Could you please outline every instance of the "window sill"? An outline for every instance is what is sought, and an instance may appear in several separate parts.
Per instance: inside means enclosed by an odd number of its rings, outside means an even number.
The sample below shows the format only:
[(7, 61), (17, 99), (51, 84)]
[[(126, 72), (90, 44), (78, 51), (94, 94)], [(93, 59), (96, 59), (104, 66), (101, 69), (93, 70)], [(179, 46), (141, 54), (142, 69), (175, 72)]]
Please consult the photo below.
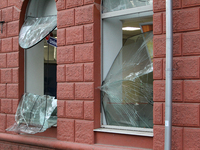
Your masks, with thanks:
[[(140, 136), (153, 137), (153, 129), (149, 129), (137, 128), (128, 128), (128, 127), (125, 129), (126, 128), (122, 129), (115, 129), (118, 127), (114, 126), (113, 127), (111, 126), (109, 127), (103, 127), (96, 129), (95, 129), (92, 131), (98, 132), (113, 133), (119, 134), (132, 135)], [(120, 128), (119, 126), (118, 128)]]

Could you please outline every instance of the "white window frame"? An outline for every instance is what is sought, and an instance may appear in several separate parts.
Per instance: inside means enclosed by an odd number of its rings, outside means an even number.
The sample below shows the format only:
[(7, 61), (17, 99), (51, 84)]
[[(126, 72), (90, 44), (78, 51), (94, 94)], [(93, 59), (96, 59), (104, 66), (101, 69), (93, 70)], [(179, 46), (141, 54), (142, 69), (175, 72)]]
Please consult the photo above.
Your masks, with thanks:
[[(110, 33), (105, 32), (106, 28), (107, 27), (103, 26), (104, 20), (109, 19), (113, 19), (113, 21), (118, 21), (128, 19), (133, 19), (138, 17), (153, 16), (153, 5), (147, 5), (149, 6), (145, 6), (128, 9), (118, 11), (103, 13), (101, 15), (101, 59), (101, 81), (103, 81), (105, 77), (105, 74), (103, 70), (105, 69), (103, 64), (105, 57), (104, 59), (104, 54), (103, 50), (106, 44), (106, 42), (105, 37), (108, 36), (104, 34), (109, 34), (110, 37)], [(153, 129), (142, 128), (132, 127), (119, 126), (107, 125), (103, 125), (103, 121), (105, 120), (105, 118), (104, 112), (101, 106), (101, 128), (97, 129), (94, 129), (94, 131), (98, 132), (115, 133), (120, 134), (135, 135), (142, 136), (153, 137)], [(121, 46), (118, 43), (113, 46), (115, 47), (119, 49), (122, 45), (121, 43)], [(114, 59), (118, 53), (119, 52), (115, 52), (115, 53), (113, 56)], [(108, 66), (110, 68), (112, 64), (112, 62), (107, 62), (110, 63)], [(106, 47), (106, 49), (113, 49), (113, 47), (112, 48)], [(111, 43), (115, 41), (109, 41)], [(113, 36), (114, 38), (117, 36)], [(121, 37), (120, 37), (121, 39), (123, 38)], [(107, 72), (109, 70), (108, 68)]]

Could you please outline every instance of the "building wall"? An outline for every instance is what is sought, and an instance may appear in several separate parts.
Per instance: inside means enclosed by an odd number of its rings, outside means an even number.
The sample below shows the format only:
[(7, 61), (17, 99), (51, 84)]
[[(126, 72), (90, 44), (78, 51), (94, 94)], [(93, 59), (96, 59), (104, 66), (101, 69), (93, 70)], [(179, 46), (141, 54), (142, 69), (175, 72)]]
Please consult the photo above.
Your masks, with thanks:
[(57, 60), (58, 64), (57, 79), (58, 85), (57, 89), (58, 97), (58, 116), (57, 139), (67, 141), (82, 143), (93, 144), (94, 142), (94, 135), (93, 130), (95, 127), (99, 127), (100, 114), (96, 112), (100, 111), (100, 92), (97, 88), (100, 84), (100, 23), (100, 19), (98, 7), (99, 6), (98, 1), (96, 1), (97, 5), (95, 5), (93, 0), (78, 0), (72, 1), (68, 0), (64, 1), (60, 0), (57, 3), (58, 15), (57, 13), (58, 23), (58, 32), (57, 30), (58, 38), (58, 49)]
[[(173, 0), (173, 46), (173, 101), (172, 108), (173, 106), (172, 115), (172, 149), (199, 149), (199, 137), (200, 133), (199, 122), (199, 104), (200, 98), (199, 65), (200, 43), (199, 21), (200, 17), (199, 15), (200, 1), (194, 0)], [(165, 4), (165, 0), (154, 0), (154, 15), (153, 17), (154, 29), (154, 87), (153, 93), (155, 103), (154, 104), (154, 129), (153, 150), (159, 150), (164, 149), (164, 132), (165, 110), (165, 44), (166, 23)]]
[[(0, 20), (4, 20), (6, 23), (3, 24), (3, 33), (0, 33), (0, 88), (0, 121), (0, 132), (2, 133), (6, 133), (5, 129), (14, 123), (14, 120), (15, 114), (19, 100), (23, 92), (23, 73), (22, 75), (23, 67), (23, 53), (20, 52), (18, 41), (19, 29), (20, 23), (19, 25), (20, 11), (22, 4), (22, 2), (10, 1), (5, 1), (1, 0), (0, 3)], [(20, 78), (19, 76), (21, 74), (21, 76)]]
[[(94, 136), (93, 129), (100, 126), (100, 114), (96, 112), (100, 112), (100, 90), (96, 88), (100, 85), (100, 14), (98, 1), (94, 2), (93, 0), (78, 0), (74, 1), (68, 0), (60, 0), (56, 3), (58, 12), (57, 16), (58, 20), (57, 24), (58, 48), (57, 60), (58, 64), (57, 69), (57, 80), (58, 116), (57, 139), (66, 141), (93, 144), (94, 142)], [(1, 75), (0, 86), (1, 108), (0, 119), (2, 120), (0, 124), (0, 132), (6, 133), (5, 129), (14, 123), (14, 115), (20, 98), (23, 94), (24, 90), (24, 50), (19, 47), (18, 40), (19, 31), (24, 20), (25, 11), (28, 1), (16, 0), (0, 0), (0, 19), (6, 22), (3, 26), (3, 33), (0, 34), (1, 49), (0, 60)]]
[[(93, 129), (100, 127), (100, 92), (98, 88), (100, 85), (100, 10), (99, 4), (101, 0), (58, 0), (56, 4), (58, 12), (57, 16), (58, 20), (57, 28), (58, 44), (58, 49), (57, 60), (58, 64), (57, 71), (57, 77), (58, 87), (57, 91), (58, 97), (58, 127), (47, 132), (41, 135), (50, 137), (46, 139), (33, 136), (28, 137), (5, 131), (5, 129), (14, 123), (14, 115), (20, 98), (24, 91), (24, 50), (19, 47), (18, 42), (19, 31), (24, 20), (25, 10), (29, 0), (0, 0), (0, 19), (6, 22), (3, 26), (3, 33), (0, 33), (0, 118), (0, 149), (41, 149), (45, 147), (55, 149), (76, 149), (82, 147), (82, 149), (103, 149), (102, 145), (98, 145), (103, 143), (105, 149), (113, 148), (124, 149), (118, 146), (131, 146), (126, 149), (138, 149), (133, 147), (139, 147), (158, 150), (164, 149), (164, 136), (165, 80), (165, 0), (154, 0), (154, 14), (153, 18), (154, 30), (154, 104), (154, 138), (141, 137), (137, 136), (129, 136), (117, 134), (94, 133)], [(200, 133), (199, 122), (200, 80), (199, 66), (200, 44), (200, 15), (200, 2), (196, 0), (174, 0), (174, 10), (173, 14), (174, 28), (174, 46), (173, 79), (173, 88), (172, 149), (198, 149)], [(105, 146), (107, 145), (118, 145), (117, 147)]]

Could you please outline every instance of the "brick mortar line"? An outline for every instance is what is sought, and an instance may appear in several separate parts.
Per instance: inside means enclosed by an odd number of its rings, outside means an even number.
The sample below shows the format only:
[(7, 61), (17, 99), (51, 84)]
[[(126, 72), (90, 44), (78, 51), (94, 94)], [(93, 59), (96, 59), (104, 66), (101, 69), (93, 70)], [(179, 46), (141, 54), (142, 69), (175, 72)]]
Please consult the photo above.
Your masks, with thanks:
[[(82, 5), (75, 6), (69, 7), (67, 7), (65, 6), (66, 11), (67, 10), (71, 9), (75, 8), (73, 9), (78, 8), (86, 6), (93, 5), (95, 6), (95, 2), (91, 3), (86, 4), (88, 3), (84, 4), (84, 1)], [(66, 3), (65, 3), (66, 5), (68, 4)]]
[(87, 44), (94, 44), (96, 42), (93, 41), (91, 42), (87, 42), (75, 44), (71, 44), (58, 46), (58, 48), (62, 47), (60, 48), (71, 46), (77, 46)]
[[(56, 64), (58, 65), (69, 65), (82, 64), (90, 64), (95, 62), (93, 61), (89, 62), (91, 61), (87, 62), (80, 62), (68, 63), (63, 64), (61, 63)], [(0, 69), (1, 69), (1, 68), (0, 67)]]
[[(74, 25), (63, 27), (57, 28), (60, 29), (65, 29), (75, 27), (82, 26), (86, 25), (95, 24), (95, 21), (91, 22), (82, 24)], [(57, 22), (58, 22), (58, 21), (57, 20)]]
[[(190, 9), (195, 8), (200, 8), (200, 4), (196, 5), (192, 5), (184, 7), (183, 8), (183, 4), (182, 3), (180, 8), (173, 8), (173, 10), (182, 10), (189, 9), (192, 8)], [(157, 13), (166, 12), (166, 9), (161, 9), (163, 10), (154, 11), (152, 12)]]

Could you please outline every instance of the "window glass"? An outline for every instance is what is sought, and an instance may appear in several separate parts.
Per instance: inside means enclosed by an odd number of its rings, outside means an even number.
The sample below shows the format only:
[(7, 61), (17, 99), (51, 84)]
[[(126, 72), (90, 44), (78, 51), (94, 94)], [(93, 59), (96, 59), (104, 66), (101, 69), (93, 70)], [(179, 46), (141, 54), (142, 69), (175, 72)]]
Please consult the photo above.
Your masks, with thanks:
[(105, 79), (101, 88), (102, 92), (102, 97), (103, 107), (107, 124), (108, 125), (127, 126), (134, 127), (138, 127), (153, 128), (153, 64), (152, 60), (153, 44), (153, 32), (146, 32), (146, 33), (135, 36), (128, 38), (124, 45), (117, 56), (112, 65)]
[(45, 95), (42, 95), (42, 96), (30, 93), (25, 93), (22, 97), (18, 106), (17, 111), (15, 116), (15, 120), (16, 122), (12, 126), (7, 129), (7, 131), (13, 131), (19, 133), (34, 134), (39, 132), (43, 132), (48, 128), (49, 128), (57, 123), (57, 116), (53, 116), (52, 114), (55, 110), (57, 106), (57, 100), (53, 97)]
[(101, 94), (102, 106), (102, 125), (117, 126), (119, 128), (123, 126), (128, 127), (151, 128), (153, 127), (153, 31), (153, 22), (152, 12), (145, 14), (141, 12), (139, 15), (133, 14), (131, 15), (127, 14), (127, 15), (103, 18), (102, 23), (103, 28), (102, 37), (103, 35), (102, 42), (102, 84), (101, 88), (102, 96)]
[(127, 9), (132, 8), (143, 6), (152, 5), (153, 1), (154, 0), (103, 0), (103, 13), (115, 11)]
[(27, 17), (27, 18), (24, 23), (20, 31), (19, 38), (19, 43), (22, 48), (27, 49), (32, 47), (38, 43), (42, 40), (51, 32), (56, 28), (57, 24), (57, 17), (56, 15), (54, 16), (42, 17), (38, 18), (32, 17)]
[[(57, 88), (56, 77), (57, 61), (56, 57), (57, 53), (57, 44), (55, 43), (57, 36), (57, 31), (55, 30), (49, 34), (45, 39), (31, 48), (25, 51), (25, 57), (26, 89), (25, 87), (26, 93), (22, 97), (19, 104), (15, 117), (15, 121), (14, 125), (8, 128), (7, 131), (13, 131), (19, 133), (33, 134), (43, 132), (47, 129), (57, 124), (57, 103), (56, 94)], [(53, 43), (50, 42), (50, 39), (55, 41)]]
[(20, 133), (24, 133), (33, 134), (44, 131), (52, 126), (57, 124), (57, 103), (56, 94), (57, 88), (56, 77), (57, 61), (56, 63), (57, 43), (57, 33), (56, 29), (57, 23), (57, 15), (56, 2), (53, 0), (30, 0), (26, 12), (26, 18), (24, 23), (20, 31), (19, 38), (19, 43), (21, 47), (25, 49), (24, 53), (25, 57), (24, 63), (25, 73), (25, 92), (19, 103), (15, 118), (16, 122), (13, 126), (8, 129), (10, 131), (14, 131)]

